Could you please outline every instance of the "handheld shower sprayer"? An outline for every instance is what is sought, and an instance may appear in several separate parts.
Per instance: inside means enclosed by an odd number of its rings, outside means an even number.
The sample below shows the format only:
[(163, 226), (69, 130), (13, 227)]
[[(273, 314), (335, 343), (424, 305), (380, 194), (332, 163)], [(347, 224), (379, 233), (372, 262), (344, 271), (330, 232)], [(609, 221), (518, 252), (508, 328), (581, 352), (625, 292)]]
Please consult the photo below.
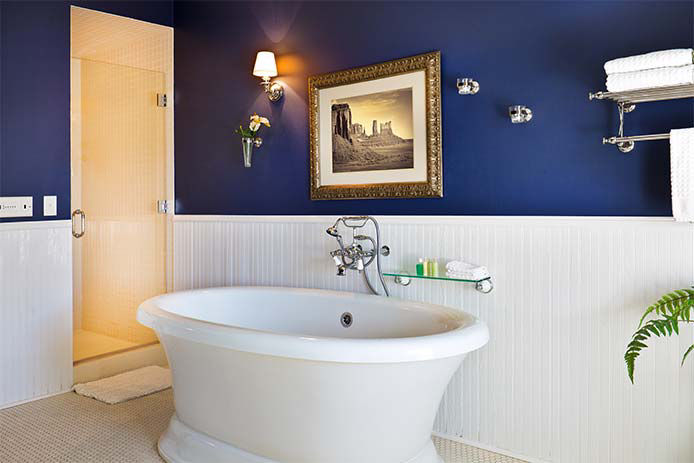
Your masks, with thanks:
[[(375, 294), (379, 294), (370, 282), (366, 269), (375, 259), (379, 279), (385, 295), (389, 297), (389, 291), (385, 284), (381, 267), (381, 256), (387, 256), (391, 250), (386, 246), (381, 247), (380, 240), (380, 230), (377, 222), (372, 216), (348, 216), (338, 218), (332, 227), (326, 228), (326, 233), (335, 238), (340, 248), (329, 253), (335, 262), (338, 276), (344, 276), (347, 269), (356, 270), (363, 274), (365, 282), (370, 290)], [(346, 247), (339, 229), (339, 224), (352, 229), (352, 243)], [(375, 239), (363, 233), (357, 234), (357, 230), (363, 229), (369, 221), (373, 223), (375, 231)], [(367, 241), (371, 243), (371, 249), (365, 251), (359, 241)]]

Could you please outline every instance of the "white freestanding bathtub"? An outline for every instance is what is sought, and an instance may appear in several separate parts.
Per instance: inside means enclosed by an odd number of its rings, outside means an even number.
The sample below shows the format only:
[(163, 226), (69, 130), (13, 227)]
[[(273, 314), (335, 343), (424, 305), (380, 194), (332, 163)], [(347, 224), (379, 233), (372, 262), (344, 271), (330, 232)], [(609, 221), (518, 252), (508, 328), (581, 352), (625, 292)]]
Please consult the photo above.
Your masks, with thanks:
[(447, 307), (352, 293), (317, 290), (259, 287), (236, 287), (179, 292), (152, 298), (139, 307), (137, 319), (155, 330), (165, 348), (172, 371), (176, 412), (159, 443), (159, 452), (168, 463), (441, 463), (431, 441), (432, 425), (445, 387), (467, 353), (483, 346), (488, 341), (487, 325), (470, 315)]

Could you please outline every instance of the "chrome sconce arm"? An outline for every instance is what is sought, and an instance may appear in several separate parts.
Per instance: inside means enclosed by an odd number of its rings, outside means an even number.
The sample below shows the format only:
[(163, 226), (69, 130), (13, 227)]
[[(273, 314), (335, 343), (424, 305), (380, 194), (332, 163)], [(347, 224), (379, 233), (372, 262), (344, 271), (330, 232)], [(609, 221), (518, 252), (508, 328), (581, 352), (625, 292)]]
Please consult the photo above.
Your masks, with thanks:
[(266, 76), (262, 78), (261, 86), (263, 86), (264, 90), (268, 97), (271, 102), (275, 102), (279, 100), (283, 97), (284, 92), (283, 88), (281, 84), (277, 82), (271, 82), (269, 77)]

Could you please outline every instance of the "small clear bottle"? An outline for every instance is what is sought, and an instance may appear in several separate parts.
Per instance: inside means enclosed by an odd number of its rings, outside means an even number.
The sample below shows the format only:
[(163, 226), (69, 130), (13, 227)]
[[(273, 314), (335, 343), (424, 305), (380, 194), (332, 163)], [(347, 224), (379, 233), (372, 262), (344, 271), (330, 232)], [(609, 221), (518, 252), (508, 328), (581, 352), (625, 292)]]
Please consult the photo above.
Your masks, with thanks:
[(434, 259), (432, 262), (432, 268), (431, 275), (429, 276), (438, 277), (439, 275), (439, 266), (438, 259)]

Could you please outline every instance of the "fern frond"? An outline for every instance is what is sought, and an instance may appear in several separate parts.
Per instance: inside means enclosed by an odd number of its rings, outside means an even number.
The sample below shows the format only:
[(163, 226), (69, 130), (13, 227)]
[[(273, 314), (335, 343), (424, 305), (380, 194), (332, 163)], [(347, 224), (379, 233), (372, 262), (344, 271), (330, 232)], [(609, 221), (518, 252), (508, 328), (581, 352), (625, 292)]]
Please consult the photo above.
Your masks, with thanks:
[[(634, 372), (635, 362), (642, 350), (648, 347), (645, 342), (653, 335), (658, 336), (672, 336), (673, 333), (679, 335), (679, 322), (692, 323), (691, 314), (694, 304), (694, 289), (682, 289), (665, 294), (654, 304), (649, 306), (641, 318), (637, 329), (628, 345), (624, 357), (630, 382), (634, 383)], [(685, 353), (682, 360), (683, 363), (690, 352), (694, 350), (694, 344)], [(646, 321), (647, 317), (652, 314), (661, 317)]]
[(694, 349), (694, 344), (687, 349), (687, 350), (683, 356), (681, 363), (681, 367), (683, 365), (687, 357)]

